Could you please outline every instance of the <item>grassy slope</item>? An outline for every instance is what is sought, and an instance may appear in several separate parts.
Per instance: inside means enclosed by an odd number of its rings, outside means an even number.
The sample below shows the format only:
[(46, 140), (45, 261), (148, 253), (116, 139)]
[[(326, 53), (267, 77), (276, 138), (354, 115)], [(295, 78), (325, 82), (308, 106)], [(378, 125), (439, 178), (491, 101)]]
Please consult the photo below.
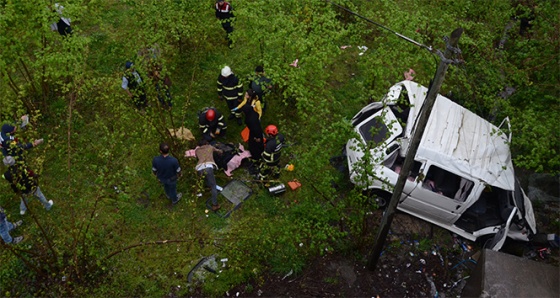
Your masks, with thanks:
[[(324, 159), (316, 168), (308, 168), (304, 154), (337, 155), (347, 136), (338, 136), (334, 141), (317, 148), (314, 143), (323, 141), (324, 127), (308, 127), (309, 117), (323, 117), (332, 121), (343, 118), (348, 119), (368, 101), (367, 91), (376, 99), (411, 66), (417, 71), (417, 80), (426, 84), (433, 71), (433, 61), (424, 53), (388, 34), (373, 30), (343, 42), (354, 47), (339, 53), (326, 68), (329, 90), (313, 101), (330, 101), (330, 109), (315, 111), (317, 115), (305, 115), (296, 110), (293, 102), (277, 93), (269, 97), (269, 107), (262, 119), (263, 126), (275, 122), (294, 145), (285, 149), (283, 162), (295, 162), (296, 171), (282, 174), (282, 182), (298, 177), (305, 186), (297, 192), (289, 192), (280, 197), (270, 197), (264, 188), (251, 184), (255, 193), (243, 207), (226, 220), (205, 213), (204, 200), (196, 196), (200, 183), (193, 169), (195, 162), (181, 157), (190, 144), (180, 143), (174, 149), (185, 173), (177, 188), (184, 193), (183, 201), (173, 209), (164, 197), (162, 189), (150, 172), (150, 163), (162, 138), (158, 131), (182, 123), (197, 134), (196, 111), (209, 104), (227, 112), (226, 103), (216, 100), (215, 81), (222, 66), (229, 65), (242, 78), (251, 73), (260, 59), (256, 47), (245, 46), (251, 42), (240, 37), (233, 50), (228, 49), (223, 39), (223, 32), (208, 5), (199, 3), (196, 27), (211, 26), (211, 30), (202, 30), (189, 40), (183, 40), (164, 50), (162, 54), (173, 81), (172, 93), (174, 97), (173, 117), (163, 116), (165, 120), (149, 121), (161, 117), (150, 112), (146, 115), (133, 112), (119, 86), (123, 61), (133, 58), (141, 44), (149, 44), (148, 37), (125, 29), (133, 28), (134, 10), (116, 1), (105, 3), (100, 11), (103, 22), (80, 32), (91, 38), (87, 72), (98, 81), (81, 95), (72, 115), (71, 134), (67, 133), (68, 102), (60, 99), (53, 102), (49, 115), (39, 127), (48, 143), (29, 152), (29, 160), (41, 159), (33, 165), (41, 172), (42, 190), (57, 203), (50, 213), (44, 213), (34, 201), (31, 209), (47, 228), (59, 251), (66, 251), (79, 237), (78, 230), (93, 216), (92, 227), (86, 236), (92, 243), (86, 250), (89, 259), (96, 260), (130, 245), (161, 240), (183, 241), (158, 245), (139, 246), (111, 257), (107, 263), (98, 263), (106, 269), (93, 288), (79, 287), (73, 290), (60, 280), (63, 276), (76, 277), (70, 269), (55, 274), (53, 291), (63, 295), (116, 296), (163, 296), (173, 292), (180, 295), (188, 295), (186, 276), (202, 256), (214, 255), (230, 258), (228, 270), (201, 285), (207, 294), (220, 295), (230, 287), (250, 277), (259, 277), (265, 269), (284, 274), (293, 269), (297, 272), (305, 263), (305, 258), (325, 249), (322, 239), (334, 236), (319, 218), (331, 216), (325, 202), (333, 197), (310, 188), (314, 183), (329, 185), (331, 176), (343, 182)], [(26, 214), (26, 224), (16, 233), (27, 237), (23, 247), (33, 250), (46, 246), (37, 228)], [(25, 268), (14, 256), (1, 250), (4, 281)], [(0, 184), (0, 199), (13, 220), (18, 218), (18, 202), (5, 184)], [(383, 17), (405, 18), (407, 14), (384, 2), (384, 6), (369, 14), (381, 22)], [(240, 126), (230, 122), (227, 140), (239, 143)], [(404, 22), (400, 28), (413, 34), (414, 24)], [(357, 45), (367, 45), (369, 49), (364, 56), (358, 55)], [(224, 186), (229, 180), (220, 172), (217, 183)], [(249, 178), (242, 169), (235, 173), (236, 178)], [(285, 65), (272, 65), (280, 71), (293, 70)], [(119, 185), (120, 194), (114, 193), (111, 185)], [(290, 52), (283, 60), (298, 58)], [(43, 294), (32, 288), (27, 288), (28, 293)], [(235, 30), (244, 30), (241, 21)], [(143, 191), (149, 195), (149, 201), (142, 196)], [(299, 71), (313, 71), (303, 67)]]

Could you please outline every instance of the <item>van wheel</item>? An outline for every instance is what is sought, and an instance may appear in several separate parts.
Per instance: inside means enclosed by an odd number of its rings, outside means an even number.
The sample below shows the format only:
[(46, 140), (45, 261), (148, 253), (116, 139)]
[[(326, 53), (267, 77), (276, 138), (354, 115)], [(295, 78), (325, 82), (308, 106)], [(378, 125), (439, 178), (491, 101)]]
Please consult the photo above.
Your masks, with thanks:
[(377, 206), (381, 209), (385, 209), (388, 204), (388, 202), (385, 198), (381, 197), (378, 197), (374, 200), (376, 200)]
[(368, 202), (369, 200), (371, 204), (373, 204), (377, 205), (378, 209), (385, 209), (387, 206), (390, 200), (392, 195), (389, 193), (383, 191), (377, 190), (368, 190), (364, 192), (364, 195), (368, 196)]

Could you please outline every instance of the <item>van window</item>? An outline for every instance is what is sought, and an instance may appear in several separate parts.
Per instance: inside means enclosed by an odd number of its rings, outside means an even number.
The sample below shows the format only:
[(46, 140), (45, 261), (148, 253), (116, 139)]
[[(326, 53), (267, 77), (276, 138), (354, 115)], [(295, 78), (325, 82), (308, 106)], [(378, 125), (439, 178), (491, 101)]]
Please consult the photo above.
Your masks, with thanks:
[(472, 181), (459, 176), (431, 164), (427, 172), (426, 177), (422, 183), (423, 187), (431, 190), (442, 195), (460, 202), (464, 202), (470, 193), (474, 185)]
[(386, 140), (387, 136), (388, 128), (384, 123), (382, 117), (374, 117), (366, 123), (360, 127), (360, 133), (363, 137), (366, 142), (373, 141), (378, 144)]
[(392, 112), (394, 113), (402, 127), (406, 127), (410, 111), (410, 101), (408, 97), (408, 91), (404, 88), (403, 88), (397, 101), (395, 105), (390, 106)]
[[(410, 172), (409, 173), (408, 178), (410, 181), (414, 181), (418, 175), (422, 166), (422, 163), (418, 161), (414, 160), (413, 165)], [(395, 173), (400, 174), (401, 169), (404, 162), (405, 157), (398, 156), (396, 160), (390, 168), (391, 168)]]

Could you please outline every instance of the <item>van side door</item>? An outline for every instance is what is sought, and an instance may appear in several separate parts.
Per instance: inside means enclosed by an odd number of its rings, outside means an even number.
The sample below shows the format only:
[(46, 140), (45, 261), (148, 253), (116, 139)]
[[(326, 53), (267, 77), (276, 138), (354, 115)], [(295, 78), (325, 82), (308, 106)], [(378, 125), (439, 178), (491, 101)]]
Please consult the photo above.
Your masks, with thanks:
[(440, 165), (436, 165), (428, 161), (424, 166), (418, 178), (414, 181), (415, 186), (406, 199), (401, 203), (400, 208), (416, 214), (429, 221), (450, 225), (454, 223), (459, 217), (466, 200), (472, 191), (474, 182), (451, 172), (445, 169)]

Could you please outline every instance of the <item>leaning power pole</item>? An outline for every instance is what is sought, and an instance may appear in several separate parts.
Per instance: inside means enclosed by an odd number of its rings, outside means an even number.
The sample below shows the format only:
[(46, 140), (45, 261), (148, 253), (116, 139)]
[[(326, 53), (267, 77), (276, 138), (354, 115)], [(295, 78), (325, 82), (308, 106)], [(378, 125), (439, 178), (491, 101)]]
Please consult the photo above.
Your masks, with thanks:
[(420, 112), (416, 127), (396, 184), (391, 198), (383, 217), (381, 225), (367, 264), (368, 270), (375, 270), (376, 266), (385, 243), (386, 238), (405, 184), (408, 174), (411, 170), (419, 145), (438, 93), (443, 82), (449, 64), (456, 62), (453, 58), (456, 54), (460, 54), (460, 50), (457, 47), (459, 39), (463, 31), (461, 27), (452, 32), (450, 38), (445, 37), (446, 49), (443, 55), (440, 51), (436, 51), (440, 56), (440, 62), (435, 75), (430, 86), (425, 100)]

